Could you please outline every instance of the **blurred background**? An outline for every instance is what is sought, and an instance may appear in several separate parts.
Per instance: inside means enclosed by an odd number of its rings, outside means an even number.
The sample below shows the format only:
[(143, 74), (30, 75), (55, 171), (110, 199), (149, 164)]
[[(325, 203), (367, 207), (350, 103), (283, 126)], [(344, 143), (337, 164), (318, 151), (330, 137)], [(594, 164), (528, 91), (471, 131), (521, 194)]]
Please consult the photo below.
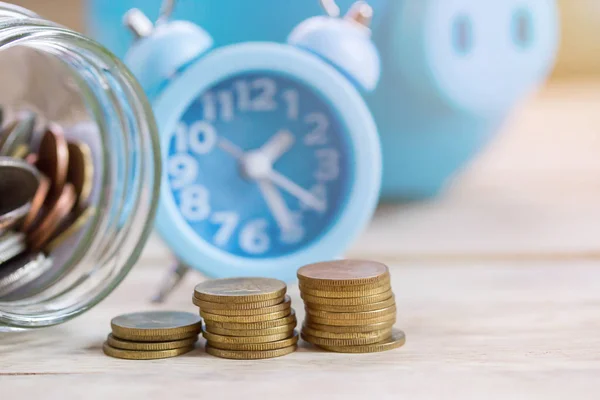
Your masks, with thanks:
[[(521, 102), (502, 124), (501, 131), (440, 196), (422, 201), (381, 206), (372, 226), (350, 252), (354, 255), (395, 261), (407, 259), (461, 259), (466, 258), (497, 259), (600, 258), (600, 205), (600, 0), (559, 0), (561, 28), (560, 49), (551, 77), (542, 90)], [(87, 33), (86, 1), (81, 0), (20, 0), (13, 2), (37, 12), (46, 18)], [(163, 252), (160, 247), (150, 246), (149, 252)]]
[[(553, 74), (553, 79), (588, 79), (600, 76), (600, 41), (595, 39), (600, 36), (600, 3), (596, 0), (558, 0), (561, 15), (562, 33), (561, 44), (558, 61)], [(87, 32), (86, 15), (87, 5), (85, 0), (16, 0), (12, 2), (33, 10), (47, 18), (81, 32)]]

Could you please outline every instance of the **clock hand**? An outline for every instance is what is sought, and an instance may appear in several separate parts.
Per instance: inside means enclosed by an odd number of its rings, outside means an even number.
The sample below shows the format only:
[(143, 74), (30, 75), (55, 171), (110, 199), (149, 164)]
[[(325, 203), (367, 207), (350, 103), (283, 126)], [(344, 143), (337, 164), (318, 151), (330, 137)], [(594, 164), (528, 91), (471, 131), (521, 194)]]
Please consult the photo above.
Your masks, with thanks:
[(244, 151), (238, 146), (232, 142), (227, 139), (220, 137), (218, 140), (217, 146), (234, 157), (235, 158), (239, 160), (240, 159), (245, 155)]
[(267, 158), (271, 163), (275, 163), (278, 159), (291, 149), (294, 143), (295, 139), (294, 135), (288, 130), (282, 129), (270, 138), (269, 141), (257, 150)]
[[(326, 203), (320, 200), (313, 194), (300, 186), (283, 175), (272, 169), (271, 169), (266, 177), (266, 178), (304, 203), (308, 206), (318, 211), (324, 212), (326, 209)], [(230, 141), (224, 138), (219, 138), (218, 145), (221, 149), (228, 153), (238, 160), (241, 160), (245, 154), (242, 149)]]
[(259, 188), (276, 222), (282, 232), (284, 233), (293, 231), (296, 225), (292, 214), (288, 208), (282, 196), (273, 183), (264, 179), (258, 181)]
[(326, 209), (326, 204), (315, 196), (315, 195), (297, 184), (275, 170), (271, 170), (268, 176), (268, 179), (278, 186), (292, 195), (308, 206), (318, 211), (324, 212)]

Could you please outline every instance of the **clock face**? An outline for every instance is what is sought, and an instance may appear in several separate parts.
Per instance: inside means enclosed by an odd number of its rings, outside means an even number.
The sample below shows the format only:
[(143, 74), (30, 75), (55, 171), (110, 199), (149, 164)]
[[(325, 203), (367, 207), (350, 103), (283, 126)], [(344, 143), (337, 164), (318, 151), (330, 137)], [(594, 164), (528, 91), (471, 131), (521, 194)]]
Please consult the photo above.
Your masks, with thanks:
[(352, 156), (348, 139), (334, 109), (317, 93), (302, 83), (281, 75), (257, 72), (239, 75), (218, 83), (195, 100), (184, 113), (169, 142), (167, 165), (168, 184), (173, 200), (183, 219), (201, 239), (230, 254), (252, 258), (263, 258), (284, 256), (308, 246), (328, 231), (336, 221), (351, 189), (352, 175)]

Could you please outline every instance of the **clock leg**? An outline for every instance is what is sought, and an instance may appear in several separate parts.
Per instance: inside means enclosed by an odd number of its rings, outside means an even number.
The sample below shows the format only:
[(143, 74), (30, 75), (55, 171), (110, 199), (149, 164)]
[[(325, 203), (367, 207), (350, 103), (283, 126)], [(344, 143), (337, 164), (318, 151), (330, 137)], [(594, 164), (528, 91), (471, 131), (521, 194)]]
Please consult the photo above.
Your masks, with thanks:
[(158, 292), (152, 297), (152, 303), (163, 303), (170, 294), (181, 282), (186, 275), (190, 270), (188, 266), (177, 260), (174, 265), (170, 269), (167, 275), (160, 284)]

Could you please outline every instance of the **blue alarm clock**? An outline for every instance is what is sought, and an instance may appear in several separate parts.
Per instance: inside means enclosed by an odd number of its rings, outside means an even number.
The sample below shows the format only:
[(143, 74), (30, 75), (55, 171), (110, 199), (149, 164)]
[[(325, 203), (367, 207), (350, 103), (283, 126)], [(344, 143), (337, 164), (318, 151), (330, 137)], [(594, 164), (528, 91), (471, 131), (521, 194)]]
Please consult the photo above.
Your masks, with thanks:
[(293, 280), (299, 265), (340, 256), (369, 222), (377, 203), (381, 180), (381, 151), (376, 125), (360, 92), (375, 89), (379, 78), (379, 56), (371, 40), (368, 25), (372, 10), (365, 2), (357, 2), (345, 18), (338, 18), (335, 8), (325, 7), (331, 15), (307, 19), (292, 31), (288, 44), (264, 43), (244, 43), (212, 50), (213, 41), (206, 31), (189, 22), (169, 20), (173, 2), (167, 2), (159, 21), (154, 25), (138, 10), (129, 11), (125, 21), (138, 38), (127, 55), (126, 62), (149, 95), (159, 127), (164, 170), (156, 228), (180, 262), (211, 277), (264, 276)]

